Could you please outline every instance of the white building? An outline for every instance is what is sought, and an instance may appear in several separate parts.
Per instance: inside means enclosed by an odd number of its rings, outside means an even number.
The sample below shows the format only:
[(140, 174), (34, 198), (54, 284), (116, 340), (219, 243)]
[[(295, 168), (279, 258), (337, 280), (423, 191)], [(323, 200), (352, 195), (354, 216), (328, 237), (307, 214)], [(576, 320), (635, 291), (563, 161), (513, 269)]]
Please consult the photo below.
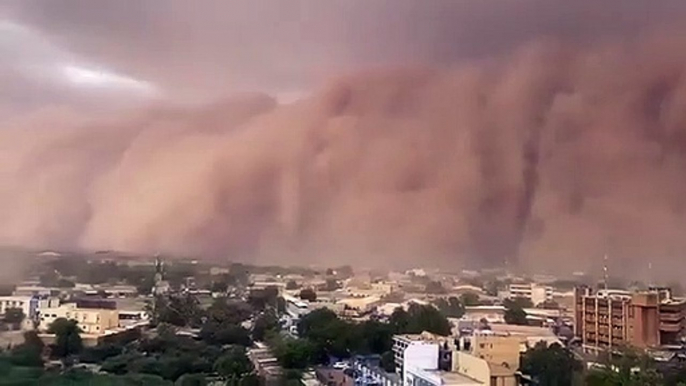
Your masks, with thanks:
[(540, 285), (535, 283), (519, 284), (513, 284), (515, 283), (509, 285), (508, 290), (508, 297), (511, 298), (518, 298), (517, 297), (529, 299), (533, 304), (535, 306), (545, 302), (553, 300), (553, 288), (550, 286)]
[(0, 315), (5, 315), (8, 309), (20, 309), (24, 315), (24, 319), (21, 325), (21, 329), (30, 329), (32, 326), (32, 319), (35, 315), (38, 304), (38, 299), (31, 296), (2, 296), (0, 299)]
[[(425, 342), (421, 344), (414, 340), (410, 340), (403, 352), (402, 385), (407, 386), (516, 386), (515, 369), (510, 367), (490, 362), (479, 354), (463, 351), (448, 342)], [(516, 342), (513, 350), (514, 354), (518, 359)], [(496, 348), (490, 350), (494, 352), (500, 351)], [(401, 343), (402, 338), (397, 342)]]
[[(422, 359), (421, 355), (427, 355), (435, 352), (436, 364), (438, 363), (437, 356), (439, 344), (449, 338), (426, 332), (419, 334), (411, 334), (393, 335), (393, 345), (392, 350), (394, 354), (396, 372), (399, 374), (403, 374), (404, 369), (405, 353), (409, 347), (413, 347), (409, 354), (414, 360), (418, 358)], [(421, 361), (422, 365), (427, 362)], [(415, 353), (420, 356), (419, 357), (415, 356)]]

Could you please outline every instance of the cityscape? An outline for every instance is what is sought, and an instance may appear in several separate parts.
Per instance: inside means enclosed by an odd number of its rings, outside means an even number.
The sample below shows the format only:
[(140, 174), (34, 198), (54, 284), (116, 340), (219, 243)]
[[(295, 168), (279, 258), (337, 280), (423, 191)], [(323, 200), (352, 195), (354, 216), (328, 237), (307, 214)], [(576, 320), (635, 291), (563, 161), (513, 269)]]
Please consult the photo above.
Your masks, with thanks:
[(0, 386), (686, 386), (686, 0), (0, 0)]
[[(238, 263), (210, 263), (192, 259), (134, 256), (110, 252), (94, 254), (16, 251), (29, 265), (23, 278), (3, 287), (0, 302), (3, 378), (10, 384), (135, 384), (226, 385), (407, 385), (604, 385), (626, 376), (635, 385), (654, 384), (676, 385), (686, 380), (686, 301), (681, 287), (635, 281), (622, 283), (606, 269), (596, 273), (577, 272), (566, 276), (524, 275), (502, 269), (441, 271), (418, 268), (403, 271), (361, 270), (346, 265), (335, 267), (261, 266)], [(44, 372), (27, 370), (44, 367)]]

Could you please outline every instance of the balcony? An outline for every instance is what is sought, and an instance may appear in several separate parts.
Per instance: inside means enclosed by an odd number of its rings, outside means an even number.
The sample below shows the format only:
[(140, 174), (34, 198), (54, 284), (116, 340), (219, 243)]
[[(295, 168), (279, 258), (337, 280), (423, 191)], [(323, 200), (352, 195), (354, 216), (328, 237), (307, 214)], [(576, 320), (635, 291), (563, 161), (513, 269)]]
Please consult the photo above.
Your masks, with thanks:
[(660, 319), (661, 321), (674, 322), (679, 322), (684, 318), (682, 314), (680, 313), (669, 313), (661, 312), (660, 315)]
[(678, 332), (682, 330), (683, 326), (679, 323), (660, 323), (660, 329), (661, 331), (672, 332)]

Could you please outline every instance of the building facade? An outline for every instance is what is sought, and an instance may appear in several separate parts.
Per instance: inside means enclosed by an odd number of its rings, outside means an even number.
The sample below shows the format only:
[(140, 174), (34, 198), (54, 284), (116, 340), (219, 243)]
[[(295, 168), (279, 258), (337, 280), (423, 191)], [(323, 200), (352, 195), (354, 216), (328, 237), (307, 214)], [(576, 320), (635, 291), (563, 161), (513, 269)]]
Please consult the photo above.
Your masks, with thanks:
[(394, 354), (396, 372), (403, 375), (405, 351), (411, 346), (430, 347), (425, 350), (434, 350), (434, 345), (437, 349), (439, 343), (441, 343), (447, 338), (426, 332), (419, 334), (411, 334), (393, 335), (393, 345), (392, 350)]
[(594, 293), (587, 287), (580, 287), (575, 290), (574, 325), (575, 336), (580, 338), (585, 351), (610, 350), (628, 345), (645, 348), (677, 343), (686, 331), (686, 301), (672, 298), (670, 291), (665, 289), (652, 289), (643, 292), (629, 293), (622, 291), (605, 290)]
[(73, 303), (68, 303), (55, 308), (51, 308), (41, 309), (39, 313), (39, 324), (38, 329), (41, 331), (47, 331), (52, 323), (57, 319), (62, 318), (76, 321), (83, 333), (94, 335), (102, 335), (108, 330), (119, 328), (119, 317), (117, 309), (79, 308)]
[(540, 285), (535, 283), (518, 284), (514, 283), (509, 285), (508, 290), (508, 296), (511, 298), (525, 298), (531, 300), (534, 306), (538, 305), (547, 301), (553, 301), (553, 288), (550, 286)]
[(517, 382), (515, 372), (519, 366), (521, 339), (515, 337), (484, 334), (458, 338), (437, 336), (433, 334), (424, 333), (422, 334), (394, 336), (394, 352), (396, 356), (396, 370), (402, 375), (403, 385), (408, 386), (455, 386), (459, 385), (472, 386), (515, 386)]

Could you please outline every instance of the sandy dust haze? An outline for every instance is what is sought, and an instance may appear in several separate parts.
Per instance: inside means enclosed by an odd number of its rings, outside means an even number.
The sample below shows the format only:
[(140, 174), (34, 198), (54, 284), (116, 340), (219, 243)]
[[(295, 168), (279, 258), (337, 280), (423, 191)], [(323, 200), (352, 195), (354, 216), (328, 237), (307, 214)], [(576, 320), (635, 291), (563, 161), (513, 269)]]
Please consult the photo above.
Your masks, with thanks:
[[(639, 30), (647, 2), (627, 1), (626, 24), (612, 23), (612, 11), (583, 27), (599, 37), (572, 39), (572, 26), (546, 35), (535, 30), (512, 41), (484, 40), (498, 46), (477, 52), (471, 38), (455, 38), (460, 50), (450, 51), (450, 38), (440, 37), (437, 52), (422, 51), (418, 60), (395, 39), (386, 60), (365, 61), (373, 51), (340, 52), (313, 70), (292, 75), (295, 83), (282, 82), (288, 71), (268, 71), (253, 84), (204, 92), (213, 81), (204, 75), (222, 73), (212, 65), (199, 77), (183, 71), (182, 60), (168, 70), (148, 52), (131, 58), (131, 74), (147, 79), (194, 98), (201, 94), (213, 102), (200, 105), (177, 102), (181, 98), (157, 98), (108, 111), (56, 98), (27, 107), (8, 96), (0, 128), (0, 244), (50, 248), (78, 248), (152, 253), (163, 252), (262, 262), (420, 265), (424, 264), (498, 266), (507, 263), (553, 270), (592, 269), (606, 252), (626, 271), (642, 268), (647, 260), (665, 274), (681, 262), (686, 246), (686, 45), (685, 28), (672, 28), (658, 16)], [(103, 60), (125, 63), (122, 52), (96, 52), (92, 43), (75, 39), (73, 45)], [(238, 64), (215, 82), (223, 86), (241, 77)], [(536, 20), (535, 1), (525, 2), (529, 20)], [(580, 18), (595, 9), (585, 1), (583, 9), (570, 17)], [(677, 3), (665, 2), (664, 15), (678, 9)], [(297, 91), (297, 101), (282, 101), (283, 94)], [(562, 24), (549, 14), (541, 19), (552, 26)], [(150, 28), (171, 29), (158, 18)], [(105, 101), (128, 98), (107, 94)], [(229, 50), (216, 54), (225, 62)], [(604, 23), (616, 28), (604, 34)], [(488, 13), (483, 6), (470, 14)], [(265, 94), (243, 90), (266, 89)]]

